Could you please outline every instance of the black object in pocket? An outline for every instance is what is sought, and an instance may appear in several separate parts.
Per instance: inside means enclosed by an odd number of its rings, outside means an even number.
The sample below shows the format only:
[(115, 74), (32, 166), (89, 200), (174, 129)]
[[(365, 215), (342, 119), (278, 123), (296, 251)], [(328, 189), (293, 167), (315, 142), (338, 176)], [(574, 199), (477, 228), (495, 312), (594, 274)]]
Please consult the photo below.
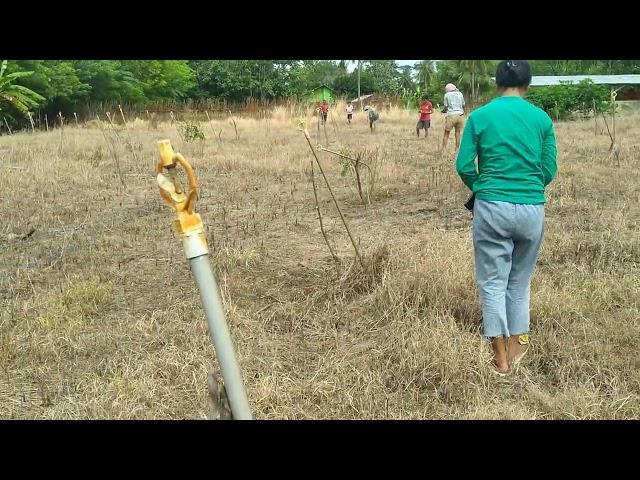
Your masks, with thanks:
[(475, 194), (472, 194), (471, 196), (464, 205), (466, 209), (467, 209), (472, 212), (473, 212), (474, 205), (475, 201)]

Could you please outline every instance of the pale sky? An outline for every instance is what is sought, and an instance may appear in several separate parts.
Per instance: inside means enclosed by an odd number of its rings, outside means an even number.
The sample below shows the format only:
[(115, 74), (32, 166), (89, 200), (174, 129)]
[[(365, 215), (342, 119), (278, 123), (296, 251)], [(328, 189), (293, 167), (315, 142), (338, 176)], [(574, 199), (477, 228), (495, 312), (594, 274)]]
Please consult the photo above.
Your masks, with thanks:
[[(416, 63), (420, 61), (421, 60), (395, 60), (399, 67), (400, 66), (409, 65), (413, 65)], [(352, 63), (347, 63), (347, 68), (348, 72), (352, 72), (356, 67), (356, 65)]]
[(409, 65), (413, 65), (421, 60), (396, 60), (397, 64), (400, 66)]

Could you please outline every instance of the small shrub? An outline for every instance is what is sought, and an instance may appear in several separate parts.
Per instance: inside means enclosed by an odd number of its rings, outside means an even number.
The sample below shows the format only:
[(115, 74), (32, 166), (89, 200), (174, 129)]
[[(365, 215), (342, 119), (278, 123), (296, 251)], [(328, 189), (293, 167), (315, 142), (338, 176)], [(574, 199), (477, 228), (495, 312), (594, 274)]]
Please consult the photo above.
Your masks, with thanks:
[(532, 103), (541, 108), (554, 118), (559, 119), (564, 119), (573, 114), (589, 114), (593, 109), (595, 100), (596, 111), (603, 111), (609, 98), (609, 91), (606, 86), (594, 84), (591, 80), (585, 80), (577, 84), (568, 84), (552, 86), (539, 87), (535, 87), (531, 89), (528, 95), (528, 100)]
[(198, 123), (190, 121), (186, 121), (179, 124), (178, 128), (180, 134), (182, 138), (185, 142), (190, 143), (196, 140), (205, 140), (205, 136), (203, 132)]

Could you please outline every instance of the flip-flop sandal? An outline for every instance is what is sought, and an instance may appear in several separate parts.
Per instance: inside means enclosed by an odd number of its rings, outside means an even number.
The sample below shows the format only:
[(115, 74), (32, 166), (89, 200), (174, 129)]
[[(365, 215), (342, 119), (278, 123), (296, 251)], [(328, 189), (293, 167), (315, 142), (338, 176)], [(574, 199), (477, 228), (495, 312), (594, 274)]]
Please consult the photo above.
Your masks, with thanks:
[(514, 366), (520, 363), (526, 355), (529, 349), (530, 343), (529, 335), (527, 334), (523, 334), (525, 335), (519, 335), (518, 338), (518, 343), (521, 345), (526, 345), (526, 349), (512, 360), (512, 365)]

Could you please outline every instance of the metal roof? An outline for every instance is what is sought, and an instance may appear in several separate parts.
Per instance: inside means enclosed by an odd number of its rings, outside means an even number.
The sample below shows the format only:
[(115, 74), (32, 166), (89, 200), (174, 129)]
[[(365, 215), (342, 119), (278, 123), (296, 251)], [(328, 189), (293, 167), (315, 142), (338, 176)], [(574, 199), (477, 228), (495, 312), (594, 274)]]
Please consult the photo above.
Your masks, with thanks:
[(309, 93), (313, 92), (320, 89), (325, 88), (333, 92), (334, 91), (332, 88), (325, 84), (323, 84), (316, 87), (314, 88), (309, 91)]
[(609, 85), (640, 85), (640, 75), (631, 74), (629, 75), (578, 75), (556, 76), (533, 76), (530, 86), (541, 86), (560, 85), (563, 83), (578, 83), (584, 80), (588, 79), (592, 81), (596, 84)]
[(364, 100), (373, 96), (375, 94), (368, 94), (366, 95), (362, 95), (362, 96), (355, 99), (351, 100), (351, 102), (357, 102), (361, 100)]

